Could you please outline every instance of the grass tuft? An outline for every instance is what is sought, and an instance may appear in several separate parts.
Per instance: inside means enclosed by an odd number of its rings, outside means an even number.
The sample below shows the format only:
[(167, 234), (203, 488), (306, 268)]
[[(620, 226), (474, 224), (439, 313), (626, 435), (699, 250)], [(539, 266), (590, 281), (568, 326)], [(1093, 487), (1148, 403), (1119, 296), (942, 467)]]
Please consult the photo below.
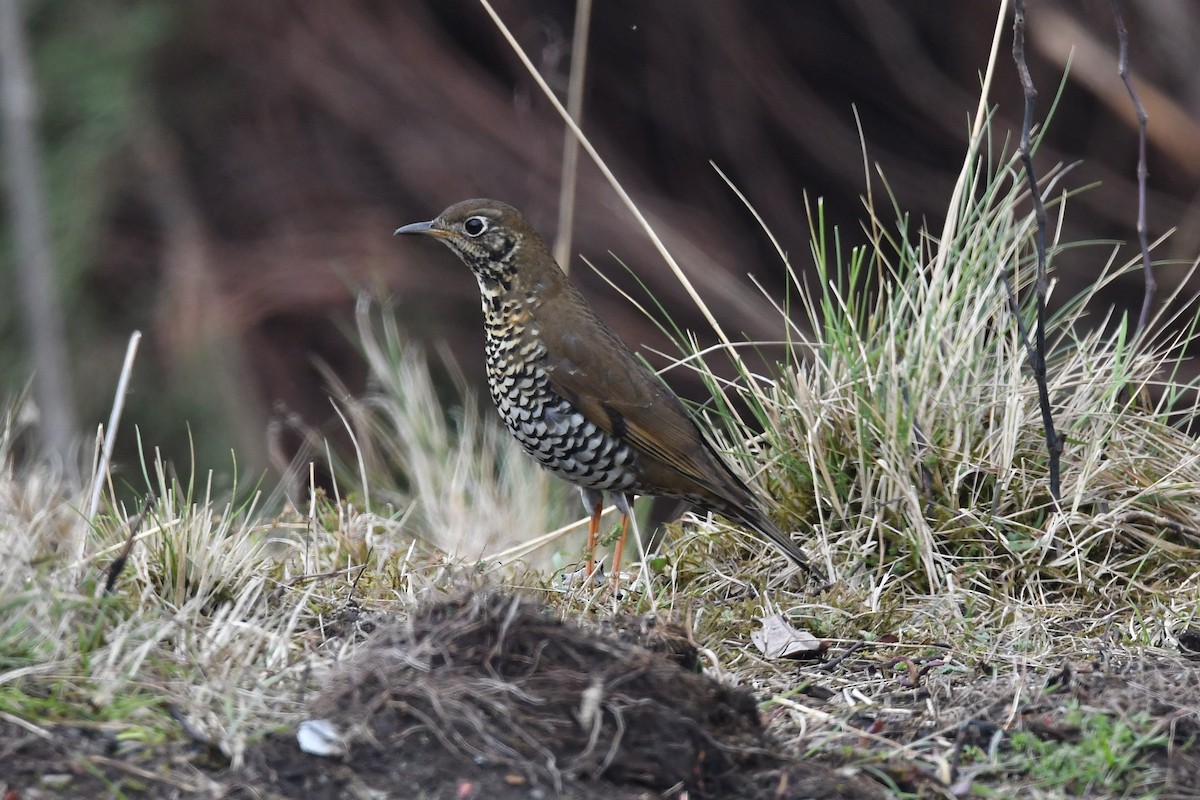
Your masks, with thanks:
[(826, 230), (819, 203), (812, 214), (814, 277), (807, 282), (785, 261), (800, 319), (781, 308), (780, 324), (788, 347), (771, 378), (758, 378), (761, 391), (740, 391), (764, 433), (740, 426), (732, 414), (714, 420), (730, 452), (757, 451), (757, 481), (787, 529), (800, 531), (847, 596), (881, 610), (925, 597), (956, 597), (975, 607), (1022, 608), (1051, 614), (1078, 604), (1108, 611), (1153, 602), (1191, 604), (1200, 547), (1195, 486), (1200, 485), (1200, 445), (1177, 424), (1195, 413), (1194, 392), (1169, 378), (1195, 333), (1164, 333), (1132, 347), (1125, 318), (1091, 316), (1106, 285), (1138, 264), (1117, 265), (1110, 255), (1105, 270), (1084, 295), (1063, 303), (1051, 322), (1047, 363), (1057, 422), (1065, 436), (1063, 504), (1054, 505), (1047, 487), (1047, 457), (1036, 395), (1000, 278), (1010, 274), (1023, 316), (1032, 315), (1032, 232), (1025, 186), (1013, 161), (994, 174), (972, 174), (954, 241), (938, 242), (899, 219), (888, 232), (869, 205), (874, 240), (867, 246), (844, 251), (837, 231)]

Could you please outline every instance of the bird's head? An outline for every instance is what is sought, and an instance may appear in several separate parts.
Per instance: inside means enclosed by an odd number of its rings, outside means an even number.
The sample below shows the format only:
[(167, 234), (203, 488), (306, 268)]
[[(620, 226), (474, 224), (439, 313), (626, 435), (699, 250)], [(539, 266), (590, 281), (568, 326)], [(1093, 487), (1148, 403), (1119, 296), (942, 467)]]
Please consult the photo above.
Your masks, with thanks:
[(452, 205), (431, 221), (414, 223), (398, 228), (394, 234), (420, 234), (434, 237), (454, 251), (474, 272), (483, 290), (490, 293), (499, 289), (510, 290), (519, 270), (515, 256), (524, 249), (539, 252), (545, 249), (538, 236), (515, 208), (499, 201), (483, 199), (472, 199)]

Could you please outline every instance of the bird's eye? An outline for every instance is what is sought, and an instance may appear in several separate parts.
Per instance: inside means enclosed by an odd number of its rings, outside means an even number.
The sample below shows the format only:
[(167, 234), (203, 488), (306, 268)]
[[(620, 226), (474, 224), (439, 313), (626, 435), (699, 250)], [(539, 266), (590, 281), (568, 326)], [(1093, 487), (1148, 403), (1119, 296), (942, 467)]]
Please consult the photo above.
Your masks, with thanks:
[(469, 218), (464, 222), (463, 227), (466, 234), (471, 237), (477, 237), (484, 233), (488, 228), (487, 220), (483, 217), (479, 216), (474, 216)]

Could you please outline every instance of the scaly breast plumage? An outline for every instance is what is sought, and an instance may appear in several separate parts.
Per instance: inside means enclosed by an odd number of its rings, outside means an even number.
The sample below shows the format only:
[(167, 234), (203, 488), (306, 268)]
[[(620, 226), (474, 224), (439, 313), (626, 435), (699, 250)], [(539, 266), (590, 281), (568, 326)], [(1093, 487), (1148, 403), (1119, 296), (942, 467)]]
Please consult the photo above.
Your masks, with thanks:
[(509, 342), (488, 340), (488, 370), (493, 401), (510, 431), (528, 453), (544, 466), (567, 481), (583, 487), (608, 491), (625, 491), (636, 483), (634, 451), (626, 443), (598, 427), (550, 387), (548, 375), (536, 362), (541, 353), (525, 353), (526, 358), (512, 358), (512, 351), (520, 346)]

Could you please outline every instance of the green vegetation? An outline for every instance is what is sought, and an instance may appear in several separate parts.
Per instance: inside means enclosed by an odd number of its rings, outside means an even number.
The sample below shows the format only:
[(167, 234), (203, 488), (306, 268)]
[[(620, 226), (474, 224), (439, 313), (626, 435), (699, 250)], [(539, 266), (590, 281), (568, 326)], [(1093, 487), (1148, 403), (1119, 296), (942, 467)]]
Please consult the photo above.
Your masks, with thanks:
[(1155, 795), (1154, 785), (1163, 778), (1156, 769), (1145, 764), (1147, 757), (1163, 750), (1170, 739), (1145, 712), (1139, 712), (1128, 719), (1081, 708), (1078, 703), (1069, 703), (1064, 717), (1056, 727), (1064, 738), (1060, 741), (1042, 738), (1028, 731), (1014, 731), (1010, 744), (1015, 768), (1029, 778), (1038, 789), (1060, 789), (1073, 796), (1088, 795), (1105, 792), (1124, 797), (1150, 797)]

